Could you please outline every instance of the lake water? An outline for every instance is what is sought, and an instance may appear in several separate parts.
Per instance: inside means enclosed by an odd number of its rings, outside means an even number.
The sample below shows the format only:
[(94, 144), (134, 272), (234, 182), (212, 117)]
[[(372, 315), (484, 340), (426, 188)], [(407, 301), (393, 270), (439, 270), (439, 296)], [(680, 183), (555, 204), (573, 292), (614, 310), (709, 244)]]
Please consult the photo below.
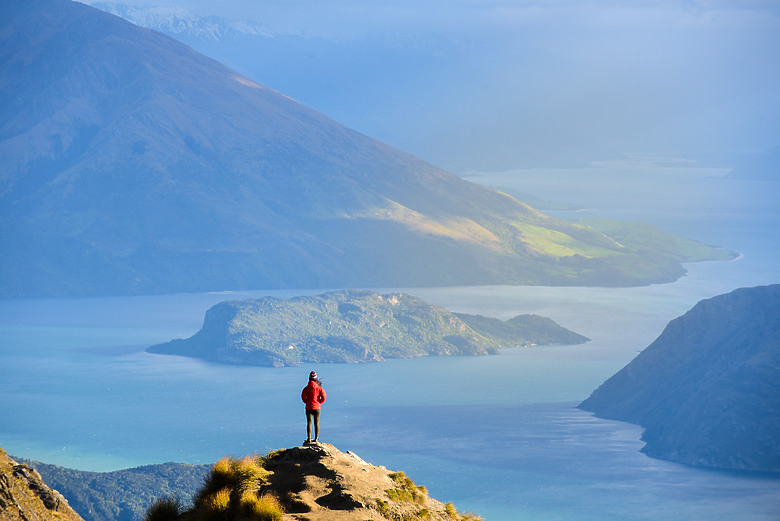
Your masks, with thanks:
[(574, 407), (657, 337), (667, 322), (683, 313), (699, 300), (746, 286), (780, 282), (778, 232), (780, 225), (777, 184), (726, 180), (719, 171), (600, 168), (589, 172), (556, 170), (477, 174), (471, 178), (493, 186), (510, 186), (552, 200), (583, 205), (578, 215), (598, 215), (652, 222), (665, 230), (741, 251), (737, 261), (690, 264), (688, 275), (675, 283), (636, 288), (473, 287), (435, 288), (377, 288), (407, 291), (452, 310), (506, 318), (522, 313), (538, 313), (593, 339), (586, 345), (507, 350), (496, 356), (432, 358), (352, 365), (314, 365), (297, 368), (238, 367), (145, 353), (146, 346), (195, 333), (207, 308), (222, 300), (271, 294), (286, 297), (320, 291), (281, 291), (70, 299), (17, 299), (0, 301), (0, 446), (13, 455), (86, 470), (108, 470), (168, 461), (210, 463), (227, 454), (241, 455), (297, 445), (305, 438), (305, 421), (298, 394), (312, 368), (321, 375), (329, 395), (322, 417), (322, 439), (374, 463), (405, 472), (439, 499), (452, 502), (462, 511), (474, 510), (489, 520), (780, 520), (780, 478), (703, 470), (649, 458), (639, 452), (641, 429), (629, 424), (600, 420)]

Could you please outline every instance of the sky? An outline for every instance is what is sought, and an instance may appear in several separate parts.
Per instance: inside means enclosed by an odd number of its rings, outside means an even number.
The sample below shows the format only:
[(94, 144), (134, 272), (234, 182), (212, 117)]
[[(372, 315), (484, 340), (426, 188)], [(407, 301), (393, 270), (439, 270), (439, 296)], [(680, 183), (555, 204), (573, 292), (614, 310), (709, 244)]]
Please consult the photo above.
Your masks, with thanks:
[[(214, 15), (235, 20), (250, 20), (264, 24), (278, 33), (319, 37), (342, 42), (376, 32), (447, 39), (455, 50), (455, 66), (442, 73), (398, 70), (414, 88), (402, 91), (405, 101), (385, 99), (388, 93), (375, 93), (376, 100), (350, 113), (348, 106), (340, 109), (335, 101), (317, 108), (351, 126), (455, 172), (551, 166), (580, 166), (627, 157), (644, 157), (648, 160), (718, 166), (780, 144), (780, 1), (742, 0), (663, 1), (559, 0), (249, 0), (121, 0), (129, 5), (176, 5), (202, 16)], [(370, 81), (362, 83), (369, 90), (352, 96), (371, 97)]]

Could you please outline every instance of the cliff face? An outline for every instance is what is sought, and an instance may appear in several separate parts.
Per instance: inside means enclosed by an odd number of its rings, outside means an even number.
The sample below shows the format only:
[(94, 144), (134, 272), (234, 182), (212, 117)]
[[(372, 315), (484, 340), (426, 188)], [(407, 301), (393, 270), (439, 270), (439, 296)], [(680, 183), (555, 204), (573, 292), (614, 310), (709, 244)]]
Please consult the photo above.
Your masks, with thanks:
[(661, 335), (629, 364), (598, 388), (580, 407), (604, 418), (626, 421), (644, 426), (644, 452), (651, 456), (704, 467), (780, 472), (780, 284), (760, 287), (738, 289), (728, 294), (701, 301), (683, 316), (671, 321)]
[(0, 449), (0, 518), (4, 521), (46, 521), (50, 520), (65, 521), (83, 521), (81, 517), (69, 507), (67, 500), (58, 492), (49, 488), (43, 481), (39, 474), (28, 466), (19, 464), (8, 457), (4, 450)]

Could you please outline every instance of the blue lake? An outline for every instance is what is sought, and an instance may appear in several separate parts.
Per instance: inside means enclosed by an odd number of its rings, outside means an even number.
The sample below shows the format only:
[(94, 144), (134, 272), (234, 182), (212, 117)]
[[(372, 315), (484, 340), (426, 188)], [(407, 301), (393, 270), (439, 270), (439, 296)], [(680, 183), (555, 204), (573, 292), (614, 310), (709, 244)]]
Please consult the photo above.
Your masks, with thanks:
[[(593, 339), (586, 345), (507, 350), (496, 356), (396, 360), (376, 364), (307, 366), (298, 368), (262, 368), (219, 365), (178, 357), (146, 354), (145, 347), (196, 332), (208, 307), (222, 300), (271, 294), (284, 297), (321, 291), (280, 291), (70, 299), (17, 299), (0, 301), (0, 446), (13, 455), (86, 470), (108, 470), (168, 461), (210, 463), (226, 454), (240, 455), (300, 444), (306, 434), (299, 394), (311, 369), (318, 371), (329, 394), (322, 418), (322, 439), (374, 463), (405, 472), (439, 499), (452, 502), (462, 511), (474, 510), (489, 520), (780, 520), (780, 478), (703, 470), (649, 458), (639, 452), (641, 429), (629, 424), (600, 420), (574, 407), (656, 338), (668, 321), (686, 311), (698, 301), (740, 287), (779, 282), (777, 185), (724, 181), (699, 172), (654, 177), (659, 172), (635, 172), (634, 180), (656, 188), (633, 192), (612, 170), (573, 191), (577, 172), (550, 171), (479, 175), (481, 182), (501, 186), (511, 184), (549, 199), (577, 203), (590, 208), (583, 213), (649, 221), (669, 231), (739, 250), (744, 256), (735, 261), (690, 264), (688, 275), (675, 283), (636, 288), (466, 287), (440, 288), (376, 288), (406, 291), (453, 310), (506, 318), (522, 313), (538, 313)], [(703, 193), (701, 200), (679, 194)], [(673, 189), (671, 198), (656, 185)]]

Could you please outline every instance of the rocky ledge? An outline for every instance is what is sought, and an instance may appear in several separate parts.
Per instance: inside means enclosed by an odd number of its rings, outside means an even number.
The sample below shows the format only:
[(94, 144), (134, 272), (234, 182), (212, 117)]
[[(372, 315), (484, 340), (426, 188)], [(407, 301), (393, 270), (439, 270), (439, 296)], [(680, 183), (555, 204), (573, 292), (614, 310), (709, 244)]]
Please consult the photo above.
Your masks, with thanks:
[(44, 482), (38, 472), (26, 465), (19, 464), (10, 458), (4, 451), (0, 448), (0, 518), (4, 521), (83, 521), (81, 517), (70, 508), (66, 499), (58, 492), (49, 488)]

